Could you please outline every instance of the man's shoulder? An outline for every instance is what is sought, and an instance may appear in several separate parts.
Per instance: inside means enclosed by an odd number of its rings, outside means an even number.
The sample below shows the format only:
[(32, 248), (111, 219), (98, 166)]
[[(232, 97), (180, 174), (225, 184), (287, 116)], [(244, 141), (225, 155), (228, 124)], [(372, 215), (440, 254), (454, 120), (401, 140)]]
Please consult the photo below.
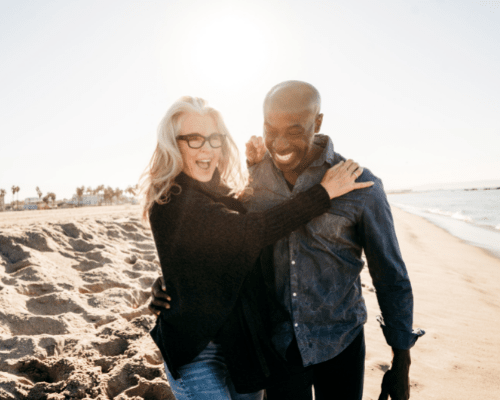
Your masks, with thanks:
[(271, 183), (275, 174), (274, 165), (270, 156), (269, 153), (266, 153), (263, 159), (258, 163), (252, 166), (248, 169), (250, 177), (250, 186), (254, 187), (257, 185), (261, 185), (267, 183), (265, 182)]
[[(368, 198), (370, 197), (375, 199), (381, 196), (385, 197), (385, 193), (382, 180), (378, 177), (369, 169), (361, 165), (363, 168), (363, 172), (356, 182), (366, 182), (373, 181), (374, 185), (370, 187), (362, 189), (355, 190), (349, 193), (353, 196), (362, 196)], [(342, 161), (346, 161), (348, 159), (338, 153), (334, 152), (333, 161), (333, 165), (335, 165)]]

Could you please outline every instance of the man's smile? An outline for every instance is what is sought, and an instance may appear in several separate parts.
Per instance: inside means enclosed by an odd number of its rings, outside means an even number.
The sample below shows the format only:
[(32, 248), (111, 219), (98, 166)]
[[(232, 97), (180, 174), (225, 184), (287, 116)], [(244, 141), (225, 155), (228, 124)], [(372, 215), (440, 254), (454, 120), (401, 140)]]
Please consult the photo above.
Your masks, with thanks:
[(280, 155), (276, 153), (275, 152), (274, 157), (278, 162), (282, 163), (285, 163), (291, 160), (292, 156), (293, 156), (293, 152), (288, 153), (283, 155)]

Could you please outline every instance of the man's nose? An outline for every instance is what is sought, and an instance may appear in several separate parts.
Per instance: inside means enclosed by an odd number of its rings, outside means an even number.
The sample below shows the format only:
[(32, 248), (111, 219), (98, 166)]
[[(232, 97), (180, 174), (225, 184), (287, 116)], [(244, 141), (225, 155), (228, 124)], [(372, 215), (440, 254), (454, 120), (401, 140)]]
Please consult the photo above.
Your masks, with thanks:
[(273, 146), (276, 152), (281, 152), (287, 150), (289, 146), (289, 143), (287, 139), (283, 137), (277, 137), (274, 141)]

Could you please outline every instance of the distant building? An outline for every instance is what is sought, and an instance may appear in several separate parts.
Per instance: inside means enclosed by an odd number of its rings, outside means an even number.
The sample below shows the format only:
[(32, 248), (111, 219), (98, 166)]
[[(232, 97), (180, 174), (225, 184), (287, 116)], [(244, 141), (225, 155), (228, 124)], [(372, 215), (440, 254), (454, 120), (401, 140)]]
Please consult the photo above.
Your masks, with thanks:
[(40, 208), (39, 205), (41, 206), (41, 204), (39, 204), (44, 202), (38, 197), (33, 197), (31, 198), (27, 198), (24, 200), (24, 204), (23, 209), (28, 210), (36, 210)]
[(103, 202), (105, 197), (101, 194), (97, 195), (86, 195), (82, 196), (80, 202), (77, 195), (73, 195), (72, 199), (68, 202), (68, 203), (76, 205), (87, 206), (96, 206)]

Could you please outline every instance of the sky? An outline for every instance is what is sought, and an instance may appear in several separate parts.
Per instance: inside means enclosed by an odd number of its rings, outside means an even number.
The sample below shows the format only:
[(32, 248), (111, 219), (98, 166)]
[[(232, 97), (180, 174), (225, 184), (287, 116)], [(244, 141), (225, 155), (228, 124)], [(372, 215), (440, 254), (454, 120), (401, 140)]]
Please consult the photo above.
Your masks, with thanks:
[(136, 184), (155, 150), (157, 125), (171, 104), (183, 95), (202, 97), (220, 111), (244, 158), (244, 144), (251, 135), (262, 135), (262, 102), (270, 87), (289, 79), (308, 81), (321, 92), (324, 117), (321, 132), (330, 136), (337, 152), (369, 169), (383, 180), (386, 190), (468, 181), (500, 180), (500, 1), (452, 0), (356, 0), (290, 0), (240, 1), (68, 0), (0, 0), (0, 187), (7, 191), (6, 202), (12, 199), (11, 186), (20, 186), (19, 199), (36, 196), (37, 185), (43, 193), (54, 192), (59, 199), (72, 197), (77, 187), (102, 185), (123, 188)]

